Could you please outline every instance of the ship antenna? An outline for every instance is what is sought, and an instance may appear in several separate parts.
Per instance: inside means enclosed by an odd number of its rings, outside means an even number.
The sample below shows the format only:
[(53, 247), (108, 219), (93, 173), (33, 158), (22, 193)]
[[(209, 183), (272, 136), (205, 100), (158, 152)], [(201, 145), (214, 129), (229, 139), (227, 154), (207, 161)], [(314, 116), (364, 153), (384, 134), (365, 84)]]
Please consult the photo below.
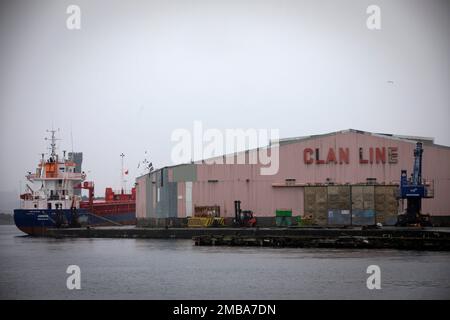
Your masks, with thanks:
[(50, 140), (51, 153), (51, 157), (56, 160), (57, 155), (56, 152), (56, 140), (60, 140), (56, 138), (55, 133), (60, 130), (54, 130), (52, 125), (52, 130), (48, 130), (46, 131), (51, 133), (51, 138), (45, 138), (45, 140)]
[(124, 153), (122, 153), (120, 154), (121, 158), (121, 187), (122, 195), (124, 192), (124, 187), (125, 183), (124, 178), (124, 155), (125, 157)]
[(73, 137), (72, 126), (72, 122), (71, 125), (71, 141), (72, 155), (72, 157), (74, 152), (73, 143)]
[(48, 130), (46, 131), (51, 133), (51, 138), (45, 138), (45, 140), (51, 140), (50, 145), (51, 150), (51, 154), (52, 158), (54, 156), (56, 151), (55, 134), (55, 130), (51, 129), (53, 130)]

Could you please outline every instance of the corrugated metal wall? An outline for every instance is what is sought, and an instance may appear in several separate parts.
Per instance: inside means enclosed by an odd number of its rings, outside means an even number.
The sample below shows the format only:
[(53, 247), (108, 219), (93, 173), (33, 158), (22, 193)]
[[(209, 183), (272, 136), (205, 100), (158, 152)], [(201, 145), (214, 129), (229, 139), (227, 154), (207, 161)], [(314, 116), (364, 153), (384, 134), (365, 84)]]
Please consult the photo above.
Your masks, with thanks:
[(172, 176), (170, 180), (170, 181), (175, 182), (176, 182), (197, 181), (197, 165), (195, 164), (187, 164), (185, 165), (181, 165), (168, 169), (172, 172)]
[(398, 188), (395, 186), (376, 186), (375, 191), (375, 201), (376, 221), (385, 225), (394, 225), (397, 219), (398, 207), (398, 202), (396, 198)]
[(136, 217), (139, 219), (146, 218), (147, 216), (147, 211), (149, 206), (148, 203), (149, 200), (147, 194), (147, 182), (149, 179), (148, 175), (143, 175), (145, 176), (141, 176), (136, 179)]
[(137, 178), (137, 203), (136, 214), (138, 218), (159, 218), (178, 217), (178, 202), (177, 198), (178, 190), (177, 182), (169, 182), (169, 169), (164, 168), (148, 174)]
[(356, 185), (351, 188), (352, 214), (352, 225), (371, 225), (375, 224), (375, 186), (360, 186)]
[(398, 202), (396, 198), (396, 192), (398, 187), (394, 185), (378, 185), (374, 186), (368, 185), (336, 185), (332, 186), (306, 186), (304, 191), (305, 197), (305, 215), (312, 215), (314, 223), (320, 225), (372, 225), (379, 222), (385, 225), (393, 225), (397, 222), (398, 208)]
[(328, 222), (328, 194), (326, 186), (313, 186), (309, 187), (304, 187), (304, 195), (305, 199), (304, 204), (304, 212), (307, 217), (311, 215), (314, 222), (319, 225), (326, 225)]
[(350, 213), (351, 205), (351, 193), (350, 186), (346, 185), (341, 186), (331, 186), (327, 187), (328, 197), (328, 224), (335, 225), (351, 225), (351, 217)]

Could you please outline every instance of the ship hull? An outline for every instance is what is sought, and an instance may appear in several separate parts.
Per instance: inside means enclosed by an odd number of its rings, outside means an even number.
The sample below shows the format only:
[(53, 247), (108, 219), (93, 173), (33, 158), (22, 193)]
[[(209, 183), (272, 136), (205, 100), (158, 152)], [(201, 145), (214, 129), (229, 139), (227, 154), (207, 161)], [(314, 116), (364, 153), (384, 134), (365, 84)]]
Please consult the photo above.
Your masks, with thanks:
[[(73, 210), (67, 210), (23, 209), (16, 209), (14, 212), (14, 220), (17, 228), (28, 235), (37, 236), (45, 235), (47, 229), (51, 228), (66, 227), (70, 226), (73, 219)], [(88, 209), (79, 209), (76, 211), (77, 221), (81, 226), (96, 226), (119, 225), (134, 225), (136, 222), (135, 213), (134, 211), (120, 212), (116, 212), (109, 214), (104, 214), (100, 215), (91, 213)]]

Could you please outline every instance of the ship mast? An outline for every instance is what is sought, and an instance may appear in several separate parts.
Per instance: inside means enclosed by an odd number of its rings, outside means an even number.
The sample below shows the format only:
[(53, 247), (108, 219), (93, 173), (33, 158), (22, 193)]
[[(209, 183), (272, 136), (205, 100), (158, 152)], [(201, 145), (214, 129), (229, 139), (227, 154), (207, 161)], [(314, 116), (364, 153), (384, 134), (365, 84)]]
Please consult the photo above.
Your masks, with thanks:
[(122, 153), (120, 154), (121, 160), (121, 192), (123, 195), (125, 187), (124, 170), (124, 155), (125, 157), (124, 153)]
[[(52, 127), (52, 130), (48, 130), (46, 131), (51, 133), (51, 139), (50, 137), (51, 143), (50, 142), (51, 150), (51, 159), (52, 157), (55, 161), (57, 156), (56, 151), (56, 142), (57, 138), (56, 138), (55, 134), (57, 130), (54, 130)], [(45, 138), (45, 140), (50, 140), (47, 138)]]

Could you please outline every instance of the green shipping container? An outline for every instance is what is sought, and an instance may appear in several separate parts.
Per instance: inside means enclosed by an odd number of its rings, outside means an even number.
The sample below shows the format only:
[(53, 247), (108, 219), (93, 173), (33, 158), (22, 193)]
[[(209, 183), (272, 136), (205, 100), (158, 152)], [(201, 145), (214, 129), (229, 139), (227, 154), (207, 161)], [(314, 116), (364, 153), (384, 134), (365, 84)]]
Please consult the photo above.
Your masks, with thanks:
[(277, 209), (276, 212), (276, 217), (292, 217), (292, 210), (290, 209)]

